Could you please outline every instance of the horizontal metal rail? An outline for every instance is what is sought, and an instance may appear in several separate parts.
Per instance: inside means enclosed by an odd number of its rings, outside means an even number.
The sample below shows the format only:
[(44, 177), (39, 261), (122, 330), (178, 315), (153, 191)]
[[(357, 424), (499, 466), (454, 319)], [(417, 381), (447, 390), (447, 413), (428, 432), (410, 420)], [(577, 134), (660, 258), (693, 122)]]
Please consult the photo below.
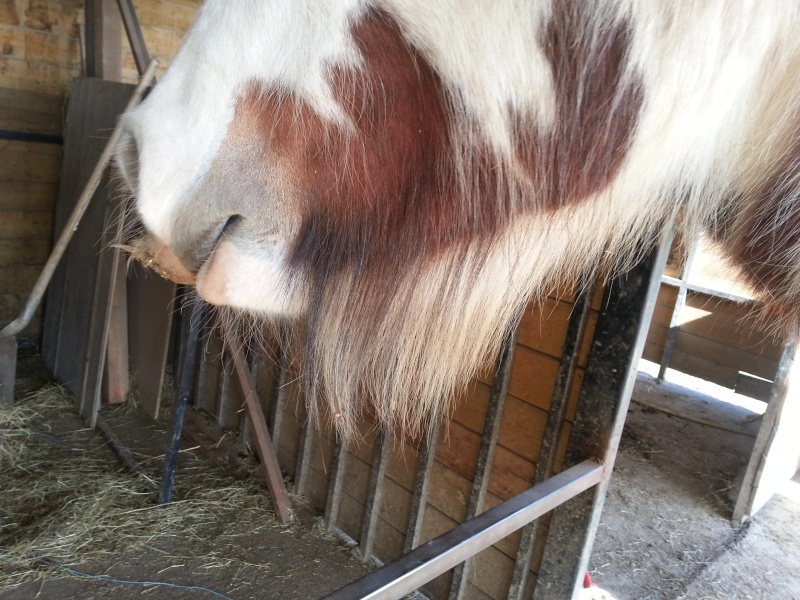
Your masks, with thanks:
[(594, 461), (585, 461), (569, 469), (477, 516), (381, 568), (326, 596), (326, 600), (353, 600), (357, 599), (380, 600), (399, 599), (532, 521), (584, 491), (601, 482), (605, 476), (605, 468)]

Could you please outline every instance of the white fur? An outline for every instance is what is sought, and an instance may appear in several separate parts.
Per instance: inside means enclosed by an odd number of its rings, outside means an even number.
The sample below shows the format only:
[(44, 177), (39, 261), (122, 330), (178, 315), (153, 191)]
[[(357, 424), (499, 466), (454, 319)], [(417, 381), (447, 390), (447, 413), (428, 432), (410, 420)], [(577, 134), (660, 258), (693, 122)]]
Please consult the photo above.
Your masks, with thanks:
[[(386, 339), (370, 340), (369, 360), (364, 360), (363, 340), (348, 337), (346, 297), (319, 323), (320, 361), (312, 378), (325, 382), (328, 399), (344, 430), (352, 429), (353, 400), (365, 386), (387, 421), (395, 417), (415, 425), (443, 405), (443, 400), (496, 349), (509, 324), (531, 297), (602, 263), (622, 264), (633, 259), (639, 244), (655, 239), (665, 224), (676, 221), (686, 234), (713, 224), (724, 210), (745, 214), (748, 190), (754, 189), (786, 148), (797, 122), (800, 81), (800, 16), (797, 2), (744, 0), (620, 0), (595, 4), (599, 20), (628, 19), (633, 28), (627, 77), (642, 76), (645, 99), (626, 159), (610, 186), (592, 198), (556, 213), (526, 215), (498, 236), (474, 279), (456, 276), (486, 257), (486, 248), (457, 249), (396, 285), (404, 291), (382, 317)], [(318, 1), (208, 0), (168, 73), (145, 103), (124, 119), (140, 153), (139, 175), (135, 183), (138, 209), (147, 228), (169, 246), (176, 214), (190, 204), (211, 169), (232, 120), (235, 104), (244, 87), (254, 82), (293, 91), (327, 120), (348, 128), (348, 117), (333, 99), (328, 79), (333, 66), (357, 69), (361, 59), (348, 31), (370, 5), (389, 13), (443, 80), (451, 102), (459, 152), (464, 151), (462, 168), (469, 169), (469, 145), (474, 136), (487, 137), (516, 194), (535, 193), (515, 164), (508, 110), (514, 109), (547, 130), (557, 119), (552, 73), (536, 36), (551, 12), (549, 2), (428, 0)], [(295, 316), (303, 312), (309, 291), (305, 281), (287, 282), (282, 252), (292, 241), (288, 238), (267, 250), (234, 235), (200, 272), (198, 289), (211, 300), (260, 314)], [(271, 201), (264, 211), (292, 211), (276, 194), (264, 193)], [(435, 304), (443, 286), (448, 286), (449, 311)], [(408, 302), (420, 307), (420, 315), (408, 317)], [(274, 157), (277, 176), (287, 167)], [(350, 285), (344, 273), (341, 289)]]

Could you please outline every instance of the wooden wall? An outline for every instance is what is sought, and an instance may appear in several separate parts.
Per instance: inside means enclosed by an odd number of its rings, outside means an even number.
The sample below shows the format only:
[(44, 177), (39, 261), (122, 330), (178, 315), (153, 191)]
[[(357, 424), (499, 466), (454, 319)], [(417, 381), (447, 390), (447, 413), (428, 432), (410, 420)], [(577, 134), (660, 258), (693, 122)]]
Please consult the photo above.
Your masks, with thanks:
[[(718, 249), (708, 242), (702, 241), (689, 271), (688, 282), (698, 288), (707, 288), (742, 298), (740, 302), (689, 289), (685, 305), (680, 312), (674, 352), (669, 363), (669, 367), (746, 394), (763, 395), (769, 386), (753, 387), (752, 376), (769, 381), (774, 380), (784, 341), (770, 330), (770, 323), (757, 317), (757, 303), (744, 301), (751, 293), (749, 289), (736, 282), (734, 272), (727, 266)], [(679, 290), (674, 285), (662, 284), (643, 356), (647, 359), (660, 364)], [(680, 277), (682, 268), (679, 252), (675, 252), (666, 270), (667, 276)]]
[[(57, 195), (62, 151), (56, 138), (62, 133), (62, 109), (69, 80), (82, 74), (83, 1), (75, 0), (0, 0), (0, 131), (43, 134), (49, 137), (37, 142), (0, 139), (0, 326), (12, 320), (21, 310), (49, 252), (53, 237), (53, 214)], [(182, 36), (191, 23), (201, 0), (135, 0), (134, 4), (139, 14), (145, 39), (151, 54), (160, 59), (162, 73), (177, 50)], [(125, 39), (119, 39), (123, 49), (123, 78), (127, 81), (136, 81), (136, 70)], [(42, 324), (41, 311), (22, 335), (39, 336)]]
[[(274, 362), (266, 361), (255, 367), (259, 391), (283, 472), (292, 480), (295, 492), (306, 496), (314, 507), (325, 515), (326, 523), (357, 541), (366, 561), (373, 556), (386, 563), (407, 551), (416, 488), (419, 484), (422, 440), (395, 435), (383, 440), (372, 420), (361, 421), (362, 442), (342, 449), (330, 428), (312, 429), (306, 421), (306, 411), (295, 373), (286, 373), (279, 379)], [(488, 490), (478, 513), (532, 487), (539, 463), (541, 447), (570, 317), (576, 313), (568, 293), (564, 299), (548, 298), (542, 307), (530, 306), (521, 322), (493, 458), (487, 470)], [(465, 521), (490, 401), (493, 367), (489, 365), (469, 386), (450, 419), (442, 424), (429, 477), (430, 487), (425, 501), (419, 545)], [(238, 395), (218, 337), (212, 331), (201, 345), (205, 351), (199, 371), (196, 407), (213, 416), (221, 427), (237, 430), (243, 427)], [(519, 531), (473, 558), (468, 573), (465, 598), (507, 598), (521, 535)], [(600, 300), (599, 294), (594, 300), (578, 355), (578, 368), (570, 389), (564, 420), (556, 423), (555, 472), (559, 471), (577, 402)], [(447, 598), (453, 575), (452, 571), (431, 582), (424, 590), (431, 598)], [(364, 524), (372, 514), (376, 520), (373, 537), (367, 543)], [(541, 552), (536, 552), (530, 565), (529, 590), (533, 584)], [(380, 502), (371, 514), (369, 509), (376, 486), (381, 488)], [(383, 462), (377, 483), (374, 479), (381, 457)]]

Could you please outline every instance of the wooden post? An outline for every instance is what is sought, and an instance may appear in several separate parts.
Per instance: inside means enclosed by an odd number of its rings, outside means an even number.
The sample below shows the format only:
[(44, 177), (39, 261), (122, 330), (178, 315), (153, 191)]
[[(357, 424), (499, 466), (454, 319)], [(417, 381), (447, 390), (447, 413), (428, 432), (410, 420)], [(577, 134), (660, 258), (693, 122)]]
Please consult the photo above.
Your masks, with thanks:
[(743, 522), (757, 512), (796, 472), (800, 455), (800, 438), (797, 434), (797, 424), (800, 419), (800, 363), (797, 359), (797, 340), (790, 340), (786, 345), (780, 362), (772, 393), (757, 436), (741, 488), (733, 512), (733, 520)]
[(86, 38), (86, 76), (113, 81), (121, 81), (121, 33), (122, 29), (119, 10), (115, 0), (86, 0), (85, 4)]

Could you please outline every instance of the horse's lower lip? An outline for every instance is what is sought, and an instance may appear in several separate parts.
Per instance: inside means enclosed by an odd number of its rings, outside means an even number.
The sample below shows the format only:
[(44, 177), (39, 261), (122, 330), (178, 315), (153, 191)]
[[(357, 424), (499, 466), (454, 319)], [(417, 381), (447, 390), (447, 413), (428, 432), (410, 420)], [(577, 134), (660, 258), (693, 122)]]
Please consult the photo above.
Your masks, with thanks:
[(195, 283), (196, 275), (186, 268), (180, 260), (169, 247), (161, 242), (156, 240), (151, 246), (150, 251), (151, 257), (148, 266), (164, 277), (180, 284), (190, 285)]

